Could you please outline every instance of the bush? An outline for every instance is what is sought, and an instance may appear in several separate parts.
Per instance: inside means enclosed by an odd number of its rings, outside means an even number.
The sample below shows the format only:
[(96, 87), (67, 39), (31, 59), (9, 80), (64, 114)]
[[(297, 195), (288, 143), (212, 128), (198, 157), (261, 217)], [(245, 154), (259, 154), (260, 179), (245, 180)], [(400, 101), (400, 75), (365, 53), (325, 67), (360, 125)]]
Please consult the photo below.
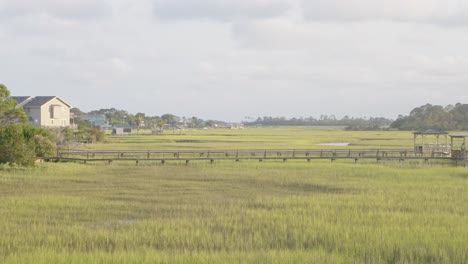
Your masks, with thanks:
[(34, 143), (26, 139), (23, 133), (23, 127), (20, 125), (10, 125), (5, 127), (0, 130), (0, 149), (2, 150), (0, 153), (0, 163), (7, 163), (11, 165), (30, 166), (34, 165), (35, 159), (35, 150)]
[(49, 157), (54, 155), (56, 150), (56, 146), (51, 139), (51, 135), (46, 130), (18, 124), (13, 124), (0, 129), (0, 149), (2, 150), (0, 153), (0, 163), (7, 163), (11, 165), (30, 166), (34, 165), (36, 158), (41, 157)]

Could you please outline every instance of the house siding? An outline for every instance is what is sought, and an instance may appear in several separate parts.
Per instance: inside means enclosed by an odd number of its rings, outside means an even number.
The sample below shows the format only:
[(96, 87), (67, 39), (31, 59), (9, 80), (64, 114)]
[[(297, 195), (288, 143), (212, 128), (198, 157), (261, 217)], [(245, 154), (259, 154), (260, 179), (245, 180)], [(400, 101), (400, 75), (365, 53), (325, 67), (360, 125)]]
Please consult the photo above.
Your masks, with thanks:
[(63, 127), (70, 126), (70, 114), (69, 107), (65, 104), (56, 98), (52, 99), (52, 100), (41, 106), (40, 111), (41, 118), (40, 122), (40, 126), (47, 127)]
[(41, 122), (41, 108), (39, 107), (25, 107), (24, 110), (28, 118), (30, 125), (38, 127), (40, 127), (42, 123)]

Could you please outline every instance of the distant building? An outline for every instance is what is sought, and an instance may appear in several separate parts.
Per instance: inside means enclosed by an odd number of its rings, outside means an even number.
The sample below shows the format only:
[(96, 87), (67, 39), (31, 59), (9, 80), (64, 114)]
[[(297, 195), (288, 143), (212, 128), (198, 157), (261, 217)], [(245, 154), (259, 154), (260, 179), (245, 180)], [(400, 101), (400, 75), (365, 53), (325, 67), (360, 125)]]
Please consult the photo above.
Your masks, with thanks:
[(94, 128), (99, 128), (104, 129), (103, 127), (107, 124), (106, 122), (106, 118), (104, 114), (86, 114), (81, 117), (82, 120), (88, 121), (91, 127)]
[(126, 124), (117, 124), (119, 125), (114, 125), (112, 129), (112, 134), (115, 135), (130, 135), (132, 133), (132, 129), (130, 125)]
[(12, 96), (12, 98), (18, 102), (17, 108), (22, 107), (27, 115), (30, 125), (37, 127), (66, 127), (70, 126), (70, 111), (71, 105), (63, 100), (56, 96)]

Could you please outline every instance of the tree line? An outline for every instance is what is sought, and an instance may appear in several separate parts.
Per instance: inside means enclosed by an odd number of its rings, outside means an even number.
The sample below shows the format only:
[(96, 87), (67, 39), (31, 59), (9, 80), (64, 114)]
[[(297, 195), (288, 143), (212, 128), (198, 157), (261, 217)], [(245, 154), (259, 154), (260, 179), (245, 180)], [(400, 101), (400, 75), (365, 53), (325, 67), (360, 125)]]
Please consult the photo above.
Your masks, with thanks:
[(322, 115), (318, 118), (311, 117), (303, 118), (291, 118), (289, 119), (285, 117), (270, 117), (272, 116), (259, 117), (254, 121), (249, 122), (245, 122), (246, 125), (251, 126), (342, 126), (349, 130), (380, 130), (387, 129), (394, 120), (382, 117), (361, 118), (357, 118), (346, 116), (340, 119), (333, 115)]
[(402, 130), (438, 129), (439, 130), (461, 130), (468, 131), (468, 104), (456, 103), (458, 104), (445, 106), (427, 104), (415, 108), (406, 116), (401, 115), (391, 124), (391, 128)]

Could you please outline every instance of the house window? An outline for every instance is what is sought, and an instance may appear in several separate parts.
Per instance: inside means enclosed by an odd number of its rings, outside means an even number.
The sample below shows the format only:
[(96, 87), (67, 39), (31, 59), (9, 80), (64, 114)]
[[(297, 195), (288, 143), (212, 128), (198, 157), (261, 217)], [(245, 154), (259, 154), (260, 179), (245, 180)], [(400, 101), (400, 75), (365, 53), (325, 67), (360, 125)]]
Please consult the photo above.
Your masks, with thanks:
[(123, 131), (125, 133), (131, 133), (131, 128), (124, 128)]

